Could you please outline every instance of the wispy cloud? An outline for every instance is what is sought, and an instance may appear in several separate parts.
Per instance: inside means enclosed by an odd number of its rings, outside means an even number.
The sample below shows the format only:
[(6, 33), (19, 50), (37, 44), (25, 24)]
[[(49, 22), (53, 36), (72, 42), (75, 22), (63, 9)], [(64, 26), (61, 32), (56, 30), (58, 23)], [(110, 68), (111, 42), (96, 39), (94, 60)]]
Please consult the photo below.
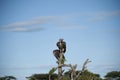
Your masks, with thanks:
[[(36, 31), (43, 30), (43, 27), (39, 27), (35, 25), (46, 23), (45, 22), (44, 20), (33, 20), (29, 21), (17, 22), (6, 25), (0, 27), (0, 30), (10, 31), (17, 32), (25, 32)], [(33, 26), (34, 26), (34, 27), (33, 28)]]
[(110, 30), (101, 30), (98, 32), (103, 33), (118, 33), (119, 34), (120, 33), (120, 29), (114, 29)]
[(49, 24), (54, 22), (54, 24), (60, 21), (61, 20), (62, 21), (60, 16), (39, 16), (41, 17), (36, 17), (33, 19), (29, 21), (17, 22), (11, 23), (7, 25), (4, 25), (0, 26), (0, 30), (8, 31), (21, 32), (25, 32), (36, 31), (43, 30), (43, 27), (40, 26), (43, 26), (45, 24)]
[[(100, 71), (108, 70), (112, 70), (110, 71), (115, 70), (120, 70), (120, 64), (119, 63), (117, 64), (98, 64), (94, 65), (92, 64), (88, 64), (87, 68), (93, 70), (102, 70)], [(83, 66), (78, 65), (78, 67), (82, 68), (81, 67)]]
[(21, 27), (28, 26), (36, 24), (41, 24), (46, 22), (43, 20), (32, 20), (30, 21), (18, 22), (9, 24), (2, 27), (10, 28), (13, 27)]
[(108, 72), (113, 71), (120, 71), (120, 64), (119, 63), (117, 64), (101, 64), (91, 65), (87, 66), (87, 69), (92, 72), (95, 73), (100, 74), (101, 77), (104, 77)]
[(38, 70), (43, 69), (49, 69), (55, 65), (40, 65), (38, 66), (28, 66), (30, 67), (26, 66), (16, 67), (9, 66), (8, 68), (8, 66), (0, 67), (0, 71), (7, 70), (33, 70), (40, 69)]
[(9, 31), (16, 32), (30, 32), (43, 30), (43, 28), (39, 27), (41, 28), (26, 28), (19, 27), (15, 28), (9, 29)]
[(96, 67), (103, 70), (120, 70), (120, 64), (104, 64), (102, 65), (98, 65), (94, 67)]
[[(105, 71), (103, 70), (111, 71), (116, 70), (120, 70), (120, 64), (102, 64), (104, 65), (100, 64), (102, 65), (98, 64), (100, 65), (91, 65), (87, 66), (88, 69), (97, 71), (98, 70)], [(42, 65), (38, 66), (26, 67), (10, 67), (4, 66), (6, 67), (0, 67), (0, 70), (15, 70), (13, 69), (17, 70), (21, 70), (32, 69), (50, 69), (51, 67), (55, 67), (55, 65)], [(76, 70), (81, 70), (81, 67), (83, 66), (78, 65), (78, 69)]]
[(46, 24), (48, 25), (51, 24), (49, 25), (53, 24), (51, 25), (59, 27), (66, 29), (84, 29), (86, 28), (85, 24), (83, 25), (84, 24), (80, 24), (84, 21), (87, 21), (83, 23), (85, 23), (94, 22), (106, 20), (110, 18), (110, 17), (119, 16), (120, 16), (120, 11), (113, 11), (111, 12), (93, 12), (89, 13), (91, 12), (85, 13), (70, 14), (55, 16), (41, 16), (35, 17), (32, 19), (28, 21), (16, 22), (11, 23), (7, 25), (2, 25), (0, 26), (0, 30), (8, 31), (19, 32), (25, 32), (38, 31), (43, 30)]
[(90, 13), (91, 17), (87, 19), (90, 21), (94, 22), (106, 20), (112, 18), (110, 17), (120, 16), (120, 11), (105, 12), (104, 10), (104, 12), (100, 12)]
[(120, 11), (114, 11), (110, 12), (102, 12), (96, 14), (99, 16), (118, 16), (119, 15), (120, 17)]
[[(75, 25), (77, 24), (73, 25), (74, 22), (70, 22), (71, 19), (73, 19), (69, 16), (65, 15), (63, 16), (42, 16), (36, 17), (33, 19), (29, 21), (17, 22), (6, 25), (0, 26), (1, 27), (0, 30), (8, 31), (17, 32), (25, 32), (36, 31), (43, 30), (45, 26), (44, 25), (48, 24), (59, 27), (64, 28), (71, 29), (72, 27), (72, 29), (77, 27), (81, 27), (80, 25)], [(83, 25), (82, 27), (83, 28)]]

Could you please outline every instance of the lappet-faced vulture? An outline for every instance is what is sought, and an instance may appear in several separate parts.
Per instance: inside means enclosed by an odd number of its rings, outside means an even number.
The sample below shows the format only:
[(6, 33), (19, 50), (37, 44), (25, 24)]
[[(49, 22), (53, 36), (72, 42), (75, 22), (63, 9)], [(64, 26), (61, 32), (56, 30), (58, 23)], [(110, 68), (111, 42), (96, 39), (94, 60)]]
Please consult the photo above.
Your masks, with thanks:
[(56, 44), (59, 49), (62, 53), (65, 53), (66, 51), (66, 42), (63, 41), (63, 39), (59, 39), (59, 43), (58, 41), (57, 44)]
[[(57, 50), (53, 50), (53, 53), (57, 60), (61, 59), (60, 58), (60, 53), (61, 55), (60, 50), (56, 49)], [(63, 59), (65, 59), (65, 58), (63, 54)]]

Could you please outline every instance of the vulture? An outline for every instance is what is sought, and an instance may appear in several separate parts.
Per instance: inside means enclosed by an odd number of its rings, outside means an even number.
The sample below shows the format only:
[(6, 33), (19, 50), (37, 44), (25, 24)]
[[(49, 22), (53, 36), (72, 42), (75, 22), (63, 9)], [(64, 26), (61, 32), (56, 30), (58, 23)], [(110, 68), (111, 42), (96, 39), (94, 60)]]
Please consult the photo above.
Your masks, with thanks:
[(66, 51), (66, 42), (63, 41), (63, 39), (59, 39), (59, 40), (56, 45), (57, 45), (58, 49), (59, 47), (60, 52), (65, 53)]
[[(56, 49), (57, 50), (53, 50), (53, 53), (57, 60), (59, 60), (60, 56), (60, 50)], [(65, 59), (64, 55), (63, 54), (63, 59)]]

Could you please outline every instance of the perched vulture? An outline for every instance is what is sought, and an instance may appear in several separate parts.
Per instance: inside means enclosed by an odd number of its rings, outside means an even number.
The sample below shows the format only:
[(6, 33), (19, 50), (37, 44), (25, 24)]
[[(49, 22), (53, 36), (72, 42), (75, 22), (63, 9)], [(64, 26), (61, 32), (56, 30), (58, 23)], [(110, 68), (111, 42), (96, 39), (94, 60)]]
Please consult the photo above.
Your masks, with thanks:
[[(59, 60), (60, 56), (60, 50), (56, 50), (58, 49), (54, 50), (53, 49), (53, 53), (57, 60)], [(65, 59), (64, 55), (63, 54), (63, 59)]]
[(63, 41), (63, 39), (59, 39), (59, 43), (58, 41), (57, 44), (56, 44), (59, 49), (62, 53), (65, 53), (66, 51), (66, 42)]

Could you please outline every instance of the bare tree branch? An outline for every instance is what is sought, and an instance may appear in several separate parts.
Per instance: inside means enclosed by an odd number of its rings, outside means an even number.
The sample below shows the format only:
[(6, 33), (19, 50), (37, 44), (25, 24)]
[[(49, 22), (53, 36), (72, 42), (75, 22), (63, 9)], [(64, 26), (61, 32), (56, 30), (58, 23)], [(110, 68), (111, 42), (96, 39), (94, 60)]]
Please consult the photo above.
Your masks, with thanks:
[(86, 60), (83, 64), (82, 70), (78, 73), (75, 80), (77, 79), (82, 72), (84, 72), (87, 67), (86, 65), (92, 61), (89, 61), (89, 59), (86, 59)]

